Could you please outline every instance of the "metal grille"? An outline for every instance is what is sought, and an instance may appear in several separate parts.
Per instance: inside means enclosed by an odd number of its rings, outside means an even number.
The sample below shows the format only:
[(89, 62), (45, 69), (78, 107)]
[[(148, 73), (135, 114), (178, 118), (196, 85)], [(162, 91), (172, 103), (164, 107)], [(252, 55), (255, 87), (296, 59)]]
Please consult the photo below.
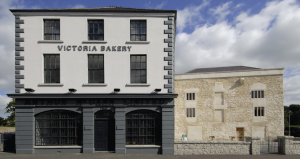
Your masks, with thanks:
[(278, 149), (279, 149), (281, 145), (278, 143), (281, 143), (277, 141), (279, 140), (275, 137), (274, 138), (272, 137), (268, 137), (266, 138), (262, 138), (260, 142), (260, 153), (263, 154), (276, 154), (278, 153)]
[(82, 115), (78, 113), (68, 111), (60, 110), (56, 110), (54, 111), (50, 111), (46, 112), (36, 115), (35, 120), (36, 131), (35, 132), (35, 145), (38, 146), (44, 146), (67, 145), (82, 145)]
[(161, 114), (153, 111), (142, 110), (138, 110), (138, 111), (131, 112), (127, 114), (126, 115), (126, 145), (160, 145), (161, 143), (161, 136), (162, 132), (161, 125), (162, 120), (161, 119)]

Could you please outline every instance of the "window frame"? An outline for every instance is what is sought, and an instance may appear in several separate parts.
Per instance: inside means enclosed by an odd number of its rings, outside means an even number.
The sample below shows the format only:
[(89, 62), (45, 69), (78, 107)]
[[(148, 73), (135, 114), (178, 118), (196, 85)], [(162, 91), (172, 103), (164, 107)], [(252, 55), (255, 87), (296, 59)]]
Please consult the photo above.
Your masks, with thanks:
[(186, 117), (190, 118), (194, 118), (196, 113), (195, 112), (195, 108), (186, 108)]
[[(104, 62), (105, 62), (104, 58), (104, 54), (88, 54), (87, 58), (88, 62), (87, 60), (88, 68), (88, 81), (89, 85), (91, 83), (105, 83), (105, 70), (104, 65), (105, 67)], [(103, 82), (100, 81), (100, 78), (101, 76), (99, 72), (99, 76), (98, 74), (99, 78), (98, 82), (90, 82), (90, 68), (91, 70), (90, 65), (89, 61), (90, 63), (89, 57), (92, 56), (100, 56), (98, 57), (102, 56), (103, 58), (102, 57), (103, 61), (103, 62), (102, 66), (103, 64), (102, 68), (104, 69), (98, 68), (100, 69), (91, 69), (93, 70), (97, 70), (101, 71), (102, 69), (103, 73)], [(99, 65), (100, 63), (102, 61), (99, 61)], [(95, 62), (95, 60), (92, 61)], [(94, 73), (93, 74), (95, 77)]]
[[(43, 19), (43, 39), (46, 40), (52, 40), (50, 41), (60, 40), (61, 38), (61, 31), (60, 27), (61, 29), (60, 19)], [(53, 31), (52, 29), (51, 33), (46, 33), (46, 27), (48, 27), (46, 24), (46, 21), (49, 21), (51, 23), (50, 21), (59, 21), (59, 33), (53, 33)], [(55, 39), (52, 38), (48, 39), (46, 39), (46, 35), (50, 35), (51, 38), (53, 35), (55, 35)], [(59, 38), (57, 39), (56, 40), (56, 35), (59, 35)], [(52, 26), (53, 27), (57, 27), (55, 22), (55, 26)], [(49, 28), (50, 27), (51, 27), (50, 25)]]
[[(130, 83), (133, 84), (146, 84), (147, 82), (147, 55), (134, 55), (130, 55)], [(132, 62), (132, 57), (133, 57), (136, 56), (136, 57), (140, 56), (140, 69), (134, 68), (133, 70), (132, 65), (133, 65)], [(132, 77), (136, 77), (135, 78), (135, 81), (137, 80), (136, 79), (138, 76), (137, 77), (135, 73), (135, 76), (132, 75), (132, 72), (134, 69), (135, 71), (140, 70), (140, 76), (139, 75), (140, 79), (139, 79), (140, 81), (138, 82), (131, 82), (133, 81)], [(141, 70), (144, 70), (145, 72), (145, 82), (140, 82), (142, 81), (141, 79), (143, 76), (141, 74), (142, 71)], [(143, 64), (141, 57), (144, 56), (145, 58), (145, 69), (142, 69), (142, 62)], [(135, 64), (138, 62), (134, 62)]]
[[(87, 37), (88, 41), (104, 41), (105, 37), (104, 26), (104, 19), (87, 19)], [(102, 34), (103, 38), (102, 40), (100, 39), (96, 40), (98, 39), (90, 39), (90, 35), (89, 30), (90, 29), (89, 25), (89, 21), (102, 21), (103, 29), (102, 27), (103, 31), (103, 34), (98, 33), (100, 34), (92, 34), (93, 36), (98, 35), (101, 37)], [(94, 25), (93, 28), (94, 30)], [(99, 26), (98, 29), (100, 28)], [(99, 30), (98, 31), (99, 33)]]
[(253, 113), (254, 117), (265, 117), (265, 113), (266, 111), (265, 107), (259, 106), (261, 107), (254, 107), (254, 115)]
[[(142, 20), (138, 19), (131, 19), (130, 22), (130, 41), (147, 41), (147, 20), (144, 20), (140, 19)], [(132, 34), (132, 28), (138, 28), (136, 27), (131, 27), (131, 22), (133, 21), (137, 22), (137, 21), (141, 22), (145, 22), (145, 27), (139, 27), (140, 29), (145, 28), (145, 34), (144, 33), (143, 35), (141, 30), (140, 34), (135, 34), (137, 33)], [(144, 35), (145, 35), (145, 39), (146, 40), (141, 40), (141, 36)], [(135, 40), (132, 40), (131, 36), (134, 35), (135, 35)], [(136, 36), (139, 35), (140, 37), (140, 39), (138, 40), (136, 40)]]
[(195, 93), (186, 93), (186, 100), (195, 100)]
[[(65, 110), (49, 110), (51, 111), (46, 111), (38, 114), (34, 116), (35, 118), (35, 146), (79, 146), (83, 145), (83, 118), (82, 114), (76, 112)], [(75, 131), (73, 135), (70, 135), (70, 133), (73, 128)], [(45, 118), (46, 114), (50, 114), (50, 118)], [(50, 138), (51, 139), (47, 141), (51, 143), (46, 143), (46, 138)], [(68, 118), (61, 118), (62, 114), (63, 114)], [(74, 125), (70, 127), (71, 121), (75, 121), (73, 123)], [(56, 112), (58, 114), (56, 114), (58, 118), (53, 117)], [(70, 139), (72, 139), (73, 137), (73, 141), (71, 145)], [(54, 141), (58, 142), (58, 144), (53, 144)], [(66, 124), (64, 128), (62, 123)], [(43, 135), (48, 134), (48, 137)], [(66, 135), (66, 136), (62, 134), (63, 133), (67, 134)], [(66, 140), (63, 142), (62, 138)], [(58, 140), (53, 140), (56, 138)], [(66, 121), (67, 122), (62, 122), (62, 121)], [(48, 131), (48, 133), (44, 133)], [(62, 144), (64, 143), (68, 143), (66, 144)], [(72, 118), (73, 115), (74, 118)], [(47, 125), (46, 127), (44, 126)], [(66, 131), (61, 131), (64, 130)], [(71, 114), (71, 118), (70, 117)]]
[[(141, 109), (143, 110), (137, 110), (127, 113), (125, 117), (126, 137), (126, 145), (161, 145), (162, 143), (162, 113), (156, 112), (156, 111)], [(148, 122), (148, 126), (146, 120), (152, 120), (154, 126), (153, 127), (149, 126), (151, 122)], [(148, 143), (148, 137), (152, 138), (154, 140), (152, 143)], [(149, 118), (148, 114), (152, 114), (153, 118)], [(151, 131), (150, 129), (154, 130), (152, 131), (153, 135), (149, 135)], [(147, 126), (142, 127), (143, 123)], [(144, 134), (140, 134), (144, 132), (141, 129), (145, 130)], [(143, 143), (143, 138), (147, 138), (144, 141)], [(134, 131), (134, 129), (138, 129), (138, 131)], [(132, 143), (137, 141), (137, 144)], [(139, 126), (134, 126), (134, 124), (136, 124)], [(138, 120), (138, 122), (132, 122), (135, 121)], [(142, 122), (141, 121), (145, 120)], [(139, 134), (134, 134), (137, 133)]]
[[(56, 83), (60, 83), (60, 54), (43, 54), (44, 61), (43, 65), (44, 63), (44, 83)], [(51, 58), (53, 55), (55, 59), (54, 58), (55, 63), (54, 61), (55, 68), (51, 68), (52, 64), (51, 63)], [(55, 73), (55, 80), (53, 82), (51, 81), (52, 79), (51, 72), (54, 71)], [(46, 56), (49, 56), (49, 65), (48, 67), (50, 68), (47, 68)], [(50, 74), (50, 76), (47, 72), (48, 69)], [(49, 82), (47, 82), (47, 80), (49, 77)], [(57, 62), (57, 56), (59, 57)], [(59, 72), (59, 75), (57, 75), (57, 72)], [(58, 65), (57, 64), (58, 61)], [(56, 67), (58, 66), (58, 68)]]
[(251, 93), (251, 98), (265, 98), (265, 91), (263, 90), (252, 90)]

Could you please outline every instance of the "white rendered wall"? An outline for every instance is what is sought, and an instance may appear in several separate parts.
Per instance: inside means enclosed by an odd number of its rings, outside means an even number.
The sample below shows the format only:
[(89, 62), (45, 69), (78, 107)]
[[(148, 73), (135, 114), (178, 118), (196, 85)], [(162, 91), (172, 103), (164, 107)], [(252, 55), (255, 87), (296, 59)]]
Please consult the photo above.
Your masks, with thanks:
[[(167, 93), (167, 89), (163, 89), (165, 84), (168, 84), (168, 80), (163, 77), (169, 73), (163, 68), (169, 64), (163, 58), (168, 56), (168, 52), (164, 52), (164, 48), (168, 47), (168, 44), (164, 42), (168, 35), (164, 34), (164, 30), (168, 29), (168, 25), (164, 25), (164, 21), (169, 20), (167, 15), (157, 17), (155, 16), (141, 17), (137, 16), (56, 16), (20, 16), (25, 24), (21, 24), (20, 28), (24, 28), (24, 33), (21, 34), (25, 41), (21, 45), (25, 50), (20, 54), (26, 59), (20, 63), (26, 68), (20, 72), (26, 77), (19, 82), (24, 84), (26, 88), (33, 88), (36, 93), (67, 93), (69, 88), (73, 88), (77, 89), (77, 93), (111, 93), (114, 88), (121, 88), (120, 93), (151, 93), (156, 88), (160, 88), (163, 90), (159, 93)], [(147, 83), (152, 84), (149, 86), (126, 86), (130, 81), (130, 55), (135, 55), (138, 54), (147, 55)], [(60, 54), (60, 82), (64, 86), (39, 86), (39, 84), (44, 83), (44, 61), (43, 54)], [(104, 54), (104, 80), (107, 86), (83, 86), (83, 84), (88, 83), (88, 54)], [(126, 44), (126, 41), (130, 41), (130, 19), (147, 20), (147, 40), (150, 44)], [(39, 40), (43, 40), (43, 19), (53, 19), (60, 19), (60, 39), (64, 43), (38, 43)], [(108, 43), (82, 43), (82, 41), (87, 41), (87, 21), (90, 19), (104, 19), (104, 40)], [(72, 51), (59, 51), (57, 47), (59, 45), (96, 46), (98, 51)], [(99, 46), (132, 46), (130, 51), (122, 52), (114, 51), (101, 51)], [(21, 89), (21, 93), (25, 93), (25, 89)]]

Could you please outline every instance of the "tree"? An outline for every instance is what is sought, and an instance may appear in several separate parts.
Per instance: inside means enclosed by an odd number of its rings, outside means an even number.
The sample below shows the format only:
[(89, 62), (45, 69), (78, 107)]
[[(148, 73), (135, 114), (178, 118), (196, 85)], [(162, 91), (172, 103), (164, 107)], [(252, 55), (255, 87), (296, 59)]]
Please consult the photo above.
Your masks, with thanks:
[(289, 110), (291, 110), (291, 114), (290, 118), (291, 122), (291, 125), (300, 125), (300, 105), (293, 104), (289, 106)]
[(6, 124), (9, 126), (14, 126), (15, 124), (15, 99), (12, 99), (12, 101), (8, 103), (6, 108), (4, 109), (6, 109), (6, 113), (11, 113), (10, 116), (8, 116), (6, 120), (7, 122)]

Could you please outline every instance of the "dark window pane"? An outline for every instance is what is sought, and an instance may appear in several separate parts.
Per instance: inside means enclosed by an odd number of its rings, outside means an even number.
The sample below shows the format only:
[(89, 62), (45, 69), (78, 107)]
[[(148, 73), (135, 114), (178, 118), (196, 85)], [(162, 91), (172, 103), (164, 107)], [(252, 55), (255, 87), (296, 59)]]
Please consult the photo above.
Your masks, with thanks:
[(141, 39), (140, 40), (142, 41), (146, 41), (146, 36), (145, 35), (141, 35)]
[(93, 34), (93, 28), (89, 28), (88, 31), (89, 34)]
[(264, 98), (264, 91), (261, 92), (262, 98)]
[(60, 40), (60, 21), (58, 20), (44, 20), (44, 40)]
[(264, 116), (264, 107), (261, 107), (261, 116)]
[(130, 38), (131, 41), (135, 41), (135, 35), (131, 35)]
[(146, 77), (141, 77), (140, 80), (141, 78), (141, 83), (146, 83)]
[(130, 27), (135, 27), (135, 21), (131, 21), (130, 23)]
[(254, 114), (254, 116), (257, 116), (257, 107), (255, 107)]

